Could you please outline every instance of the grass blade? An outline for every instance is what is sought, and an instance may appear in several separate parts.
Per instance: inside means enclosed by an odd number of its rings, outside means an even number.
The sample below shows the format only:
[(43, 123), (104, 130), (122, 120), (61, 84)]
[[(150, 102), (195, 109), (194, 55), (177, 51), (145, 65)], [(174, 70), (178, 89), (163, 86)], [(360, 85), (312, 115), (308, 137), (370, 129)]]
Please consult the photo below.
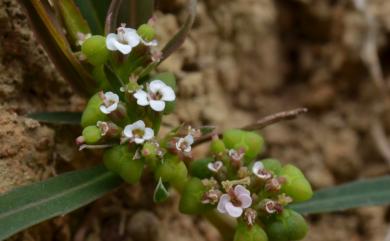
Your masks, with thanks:
[(80, 125), (82, 113), (80, 112), (38, 112), (34, 113), (31, 113), (27, 115), (28, 117), (36, 120), (40, 122), (52, 124), (61, 124), (76, 125)]
[(104, 24), (107, 12), (110, 4), (110, 0), (101, 0), (97, 1), (91, 0), (75, 0), (75, 1), (79, 8), (82, 14), (87, 21), (92, 30), (92, 33), (96, 35), (96, 34), (103, 35), (104, 33)]
[(366, 180), (361, 180), (342, 185), (321, 190), (315, 193), (314, 197), (310, 200), (306, 202), (291, 205), (290, 207), (301, 213), (306, 214), (340, 211), (357, 207), (379, 205), (385, 205), (390, 204), (390, 176), (384, 176), (382, 177)]
[(103, 195), (119, 186), (123, 182), (120, 178), (111, 172), (107, 171), (103, 165), (99, 165), (90, 169), (70, 172), (47, 180), (19, 188), (0, 196), (0, 241), (21, 230), (50, 218), (65, 214), (89, 203), (97, 199)]

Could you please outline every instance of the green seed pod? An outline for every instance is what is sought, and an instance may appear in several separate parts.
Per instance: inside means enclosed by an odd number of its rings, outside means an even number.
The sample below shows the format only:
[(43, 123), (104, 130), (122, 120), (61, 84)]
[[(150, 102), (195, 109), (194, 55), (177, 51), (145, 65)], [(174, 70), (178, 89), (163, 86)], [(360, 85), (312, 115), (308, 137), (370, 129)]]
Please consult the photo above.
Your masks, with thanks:
[(282, 185), (282, 187), (281, 191), (285, 193), (289, 196), (292, 197), (294, 202), (300, 202), (305, 201), (311, 198), (313, 194), (313, 192), (310, 184), (301, 171), (296, 167), (290, 164), (289, 165), (285, 165), (282, 169), (280, 173), (280, 176), (282, 176), (286, 178), (286, 183)]
[(204, 158), (206, 159), (201, 159), (192, 161), (190, 165), (190, 172), (191, 176), (196, 177), (201, 179), (208, 178), (212, 176), (212, 172), (209, 170), (207, 165), (213, 161), (213, 159), (211, 158)]
[(246, 151), (245, 156), (245, 158), (248, 162), (248, 160), (252, 161), (255, 157), (263, 151), (264, 147), (264, 141), (262, 137), (258, 134), (254, 132), (245, 132), (245, 134), (243, 136), (243, 141), (247, 147), (248, 148)]
[(235, 148), (243, 142), (242, 141), (245, 134), (245, 132), (241, 130), (237, 129), (232, 129), (225, 131), (223, 134), (223, 141), (226, 147), (226, 148), (231, 149)]
[(224, 153), (226, 150), (224, 142), (220, 139), (213, 139), (210, 144), (210, 149), (211, 153), (218, 156)]
[(148, 41), (152, 41), (154, 39), (155, 35), (155, 31), (154, 29), (151, 25), (147, 24), (143, 24), (137, 29), (137, 33), (141, 36), (143, 40)]
[[(240, 222), (237, 227), (236, 230), (234, 237), (234, 241), (268, 241), (268, 239), (267, 235), (263, 229), (258, 225), (256, 224), (250, 227), (249, 228), (247, 224)], [(270, 239), (273, 241), (275, 240)]]
[(205, 192), (207, 191), (200, 179), (196, 178), (192, 178), (188, 181), (187, 181), (183, 189), (181, 197), (179, 206), (179, 210), (183, 213), (188, 214), (199, 214), (212, 208), (212, 205), (207, 205), (202, 203), (201, 201)]
[(99, 107), (103, 103), (97, 92), (96, 94), (92, 96), (88, 102), (86, 107), (82, 115), (81, 120), (81, 126), (85, 128), (86, 127), (91, 125), (95, 125), (99, 121), (103, 121), (108, 120), (108, 117), (100, 111)]
[(119, 174), (126, 182), (130, 184), (134, 184), (138, 182), (140, 179), (142, 175), (144, 167), (144, 163), (143, 159), (138, 159), (134, 160), (134, 153), (127, 153), (129, 154), (124, 157), (125, 158), (123, 162), (121, 164)]
[(281, 215), (276, 216), (274, 220), (266, 224), (266, 231), (269, 238), (273, 241), (291, 241), (302, 240), (306, 235), (308, 230), (308, 226), (305, 220), (301, 215), (294, 211), (289, 209), (285, 209)]
[(188, 172), (185, 164), (176, 156), (168, 156), (168, 154), (166, 158), (157, 168), (155, 174), (156, 179), (161, 178), (163, 182), (167, 182), (169, 183), (176, 188), (180, 190), (181, 190), (187, 179), (187, 176)]
[(106, 150), (105, 151), (103, 155), (103, 162), (108, 170), (118, 173), (120, 172), (122, 163), (124, 162), (126, 158), (128, 158), (130, 150), (129, 149), (127, 145), (123, 145), (118, 145)]
[(268, 158), (269, 159), (264, 159), (260, 161), (263, 163), (265, 169), (269, 171), (274, 172), (272, 173), (278, 176), (282, 169), (282, 167), (281, 163), (277, 160), (276, 159)]
[(98, 35), (95, 35), (85, 40), (81, 47), (81, 48), (82, 53), (86, 56), (88, 62), (95, 66), (105, 64), (107, 61), (109, 56), (109, 52), (106, 46), (106, 38), (102, 36)]
[(101, 140), (102, 136), (101, 130), (96, 126), (89, 126), (85, 128), (84, 128), (82, 132), (82, 135), (86, 144), (94, 144)]

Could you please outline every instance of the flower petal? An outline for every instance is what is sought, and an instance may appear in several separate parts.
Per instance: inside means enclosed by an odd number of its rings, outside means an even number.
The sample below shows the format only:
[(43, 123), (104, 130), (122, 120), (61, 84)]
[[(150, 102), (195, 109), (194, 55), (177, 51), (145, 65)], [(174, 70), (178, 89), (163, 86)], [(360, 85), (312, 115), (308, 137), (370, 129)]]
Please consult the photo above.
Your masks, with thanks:
[(144, 45), (149, 46), (157, 46), (158, 45), (158, 41), (156, 40), (148, 41), (144, 41), (146, 40), (141, 39), (141, 41)]
[(165, 87), (167, 86), (163, 81), (159, 80), (153, 80), (149, 85), (149, 90), (153, 93), (155, 93), (161, 90)]
[(107, 114), (111, 113), (111, 112), (106, 106), (102, 105), (101, 104), (99, 108), (102, 113)]
[(145, 91), (141, 90), (137, 90), (133, 95), (137, 100), (137, 104), (141, 106), (145, 106), (149, 105), (149, 102), (147, 97), (147, 93)]
[(264, 168), (264, 166), (262, 162), (260, 161), (256, 161), (253, 166), (252, 168), (252, 172), (256, 175), (258, 175), (259, 170), (265, 169)]
[(164, 110), (165, 106), (165, 102), (160, 100), (150, 100), (150, 105), (152, 109), (158, 112), (160, 112)]
[(162, 100), (167, 101), (174, 101), (176, 98), (175, 92), (173, 90), (170, 86), (166, 86), (164, 87), (160, 90), (160, 91), (162, 95)]
[(117, 41), (116, 41), (114, 42), (113, 42), (115, 47), (123, 54), (129, 54), (131, 52), (132, 48), (130, 45), (126, 45), (121, 43)]
[(192, 145), (194, 143), (194, 139), (192, 135), (188, 135), (184, 137), (184, 139), (187, 143), (188, 145)]
[(250, 194), (249, 190), (247, 190), (244, 186), (240, 185), (237, 185), (236, 187), (235, 185), (234, 192), (236, 195), (237, 196), (241, 196), (239, 195), (245, 194), (249, 196), (250, 196)]
[(246, 208), (250, 207), (252, 203), (252, 199), (249, 195), (243, 194), (241, 196), (240, 194), (237, 198), (241, 201), (241, 206), (242, 208)]
[(134, 129), (144, 130), (145, 129), (145, 125), (144, 121), (140, 120), (136, 121), (136, 122), (132, 124)]
[(125, 32), (124, 37), (127, 42), (129, 46), (133, 47), (137, 46), (140, 42), (140, 37), (135, 29), (129, 28), (125, 28)]
[(142, 138), (134, 138), (134, 142), (137, 144), (143, 144), (145, 140)]
[(133, 125), (126, 125), (124, 129), (123, 134), (126, 136), (124, 137), (131, 138), (133, 137), (133, 129), (134, 129)]
[(217, 208), (217, 210), (221, 213), (225, 213), (227, 212), (225, 208), (226, 205), (229, 201), (230, 203), (230, 198), (228, 194), (224, 194), (220, 196), (219, 202)]
[(149, 128), (145, 128), (144, 132), (144, 136), (142, 137), (146, 140), (149, 140), (153, 138), (154, 137), (154, 133), (153, 129)]
[(108, 112), (109, 113), (110, 113), (116, 110), (118, 106), (118, 103), (113, 103), (113, 104), (107, 107), (106, 109)]
[(114, 43), (117, 42), (117, 34), (113, 33), (111, 33), (107, 35), (106, 40), (106, 45), (107, 49), (111, 50), (112, 51), (116, 51), (117, 49)]
[(235, 207), (231, 202), (227, 202), (229, 203), (226, 203), (225, 208), (228, 214), (233, 217), (237, 218), (241, 216), (243, 212), (243, 209), (240, 207)]

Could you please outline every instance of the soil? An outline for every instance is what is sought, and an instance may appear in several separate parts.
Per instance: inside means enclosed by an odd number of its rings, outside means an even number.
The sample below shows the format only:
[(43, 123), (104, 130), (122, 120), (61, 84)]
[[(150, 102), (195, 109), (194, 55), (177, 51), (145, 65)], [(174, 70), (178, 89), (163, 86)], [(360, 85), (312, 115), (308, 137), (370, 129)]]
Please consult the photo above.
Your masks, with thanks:
[[(390, 105), (388, 100), (390, 51), (390, 2), (385, 0), (358, 1), (308, 0), (203, 0), (198, 3), (198, 16), (193, 29), (184, 46), (163, 64), (159, 69), (173, 71), (179, 79), (178, 103), (176, 113), (165, 119), (171, 126), (183, 121), (198, 127), (200, 125), (215, 125), (222, 129), (244, 125), (269, 114), (302, 106), (309, 107), (309, 113), (295, 120), (276, 124), (261, 131), (268, 143), (265, 156), (272, 156), (286, 163), (292, 163), (302, 168), (316, 189), (359, 179), (389, 174), (390, 159), (386, 134), (390, 133)], [(39, 111), (81, 111), (85, 103), (60, 76), (33, 35), (25, 17), (15, 0), (1, 0), (0, 5), (0, 148), (0, 193), (18, 186), (47, 178), (61, 172), (90, 165), (82, 157), (89, 154), (77, 152), (73, 142), (80, 129), (43, 125), (26, 117), (27, 113)], [(177, 212), (177, 194), (165, 204), (156, 206), (151, 201), (153, 182), (146, 176), (141, 185), (123, 187), (116, 192), (77, 211), (36, 226), (14, 236), (10, 240), (57, 240), (62, 241), (103, 240), (155, 241), (220, 240), (218, 232), (201, 218), (183, 215)], [(389, 232), (389, 207), (369, 207), (331, 214), (309, 216), (311, 226), (307, 241), (383, 241)], [(178, 28), (185, 18), (185, 0), (164, 0), (158, 18), (160, 42), (165, 42)], [(206, 150), (200, 145), (195, 154), (201, 156)], [(364, 2), (367, 6), (358, 8)]]

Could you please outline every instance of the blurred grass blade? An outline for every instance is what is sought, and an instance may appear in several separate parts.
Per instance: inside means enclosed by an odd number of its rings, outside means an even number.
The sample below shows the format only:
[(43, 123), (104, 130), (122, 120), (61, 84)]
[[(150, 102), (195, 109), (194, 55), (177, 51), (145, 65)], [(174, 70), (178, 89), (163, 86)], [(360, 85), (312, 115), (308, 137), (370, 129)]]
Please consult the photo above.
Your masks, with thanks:
[(307, 214), (329, 212), (346, 210), (347, 209), (365, 206), (380, 205), (385, 205), (390, 204), (390, 176), (384, 176), (378, 178), (366, 180), (361, 180), (342, 185), (321, 190), (315, 193), (314, 197), (310, 200), (306, 202), (291, 205), (291, 208), (303, 214)]
[(28, 117), (36, 120), (40, 122), (52, 124), (61, 124), (76, 125), (80, 125), (82, 113), (80, 112), (38, 112), (34, 113), (31, 113), (27, 115)]
[(89, 96), (95, 92), (96, 84), (89, 73), (84, 68), (77, 57), (73, 53), (69, 45), (61, 27), (50, 6), (47, 1), (41, 0), (33, 0), (27, 1), (23, 0), (19, 0), (19, 3), (23, 6), (26, 13), (27, 14), (36, 36), (45, 49), (51, 59), (64, 78), (73, 86), (75, 90), (81, 94)]
[(108, 10), (105, 22), (105, 26), (104, 31), (105, 31), (105, 35), (107, 35), (110, 33), (116, 32), (116, 30), (119, 26), (118, 25), (118, 17), (120, 9), (122, 2), (122, 0), (112, 0)]
[(111, 1), (109, 0), (75, 0), (75, 1), (79, 8), (82, 14), (87, 21), (94, 35), (104, 35), (104, 25), (109, 6)]
[(103, 165), (102, 165), (85, 170), (69, 172), (47, 180), (19, 188), (0, 196), (0, 241), (19, 231), (50, 218), (65, 214), (89, 203), (97, 199), (120, 185), (122, 181), (119, 177), (111, 172), (107, 171)]
[(162, 51), (162, 57), (160, 62), (161, 62), (168, 57), (183, 44), (195, 20), (196, 14), (196, 10), (197, 0), (188, 0), (190, 1), (188, 7), (189, 16), (187, 18), (185, 22), (181, 28), (176, 34), (167, 44)]
[(118, 76), (112, 69), (108, 64), (104, 65), (104, 73), (105, 73), (110, 84), (114, 89), (116, 91), (118, 91), (118, 93), (121, 93), (120, 88), (125, 85), (124, 84), (122, 80)]
[(118, 18), (119, 23), (127, 23), (127, 27), (128, 26), (132, 28), (136, 28), (140, 26), (142, 24), (147, 23), (150, 18), (152, 17), (155, 7), (155, 0), (128, 0), (123, 2), (121, 6), (120, 11)]
[[(72, 45), (77, 47), (77, 43), (79, 39), (79, 34), (90, 34), (91, 32), (89, 25), (82, 15), (77, 6), (73, 0), (63, 0), (59, 1), (56, 1), (55, 4), (57, 4), (60, 13), (66, 28), (67, 33)], [(93, 12), (93, 9), (91, 9), (91, 12)]]

